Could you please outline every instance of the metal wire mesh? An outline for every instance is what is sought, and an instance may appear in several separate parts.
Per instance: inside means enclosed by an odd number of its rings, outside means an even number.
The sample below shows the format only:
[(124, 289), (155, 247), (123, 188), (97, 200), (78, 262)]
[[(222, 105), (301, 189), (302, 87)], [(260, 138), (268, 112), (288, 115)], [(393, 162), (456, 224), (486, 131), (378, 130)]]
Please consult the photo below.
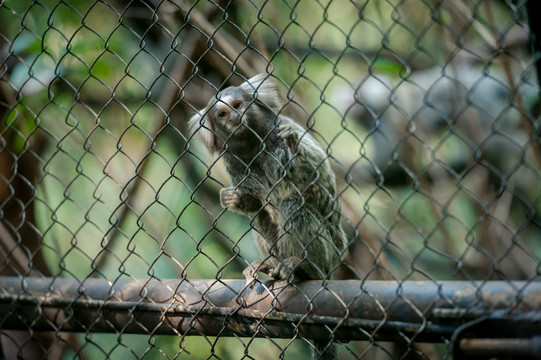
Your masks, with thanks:
[[(262, 72), (275, 82), (283, 103), (280, 113), (290, 116), (320, 143), (336, 176), (348, 249), (334, 279), (389, 280), (399, 285), (415, 279), (437, 285), (455, 279), (478, 290), (477, 303), (485, 301), (481, 291), (492, 279), (507, 282), (508, 309), (524, 307), (527, 288), (540, 279), (541, 150), (539, 140), (539, 87), (535, 68), (539, 53), (532, 52), (525, 1), (286, 1), (0, 1), (0, 235), (1, 277), (16, 279), (22, 290), (18, 298), (8, 298), (7, 316), (24, 314), (23, 295), (33, 295), (24, 285), (33, 277), (47, 278), (42, 294), (67, 309), (65, 323), (46, 333), (37, 328), (44, 314), (39, 313), (20, 330), (10, 330), (6, 318), (2, 319), (2, 349), (6, 358), (217, 358), (221, 359), (310, 358), (311, 341), (303, 340), (302, 326), (294, 325), (289, 339), (272, 338), (261, 321), (253, 334), (230, 331), (227, 325), (237, 314), (228, 313), (212, 320), (205, 307), (185, 309), (195, 320), (187, 328), (171, 326), (164, 310), (160, 325), (178, 336), (159, 335), (168, 331), (145, 327), (129, 308), (153, 298), (146, 293), (125, 307), (131, 324), (105, 335), (100, 323), (116, 316), (107, 306), (108, 301), (128, 301), (114, 286), (129, 279), (143, 279), (172, 287), (190, 284), (204, 300), (211, 291), (197, 286), (193, 279), (210, 279), (239, 295), (243, 292), (225, 279), (242, 279), (242, 270), (260, 256), (254, 244), (251, 219), (220, 207), (219, 191), (231, 184), (221, 155), (212, 156), (188, 128), (188, 120), (221, 90)], [(400, 342), (379, 341), (381, 330), (388, 322), (390, 305), (378, 303), (382, 314), (373, 326), (357, 326), (366, 340), (338, 344), (340, 358), (448, 358), (453, 350), (448, 338), (439, 344), (416, 343), (428, 330), (428, 310), (410, 302), (398, 286), (393, 301), (406, 301), (402, 311), (423, 323), (413, 334), (404, 333)], [(98, 309), (94, 326), (68, 315), (79, 299)], [(95, 303), (87, 281), (96, 278), (110, 281), (105, 302)], [(54, 283), (66, 278), (76, 280), (75, 297), (64, 302)], [(308, 307), (295, 324), (308, 317), (317, 298), (300, 288)], [(198, 316), (218, 331), (211, 335), (197, 326)], [(337, 323), (346, 326), (350, 304), (341, 302), (344, 313)], [(337, 326), (326, 325), (330, 340), (341, 336)], [(278, 321), (279, 305), (273, 304), (273, 313), (260, 315)], [(368, 293), (355, 282), (354, 296)], [(459, 306), (438, 292), (451, 309)], [(166, 282), (172, 278), (181, 279), (180, 285)], [(377, 289), (367, 295), (378, 299)]]

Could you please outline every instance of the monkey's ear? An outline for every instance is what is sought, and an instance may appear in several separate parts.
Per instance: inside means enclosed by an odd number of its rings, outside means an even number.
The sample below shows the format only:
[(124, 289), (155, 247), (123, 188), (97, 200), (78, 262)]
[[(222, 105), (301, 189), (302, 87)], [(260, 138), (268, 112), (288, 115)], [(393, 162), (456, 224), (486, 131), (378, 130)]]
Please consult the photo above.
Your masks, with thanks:
[(277, 112), (280, 110), (280, 98), (275, 84), (272, 80), (270, 76), (266, 74), (259, 74), (242, 83), (239, 87), (248, 93), (254, 94), (254, 98), (259, 100)]
[(205, 113), (206, 109), (198, 111), (195, 115), (193, 115), (188, 122), (188, 126), (190, 134), (196, 134), (202, 141), (209, 151), (209, 152), (214, 153), (214, 135), (212, 131), (210, 122), (208, 121), (208, 117)]

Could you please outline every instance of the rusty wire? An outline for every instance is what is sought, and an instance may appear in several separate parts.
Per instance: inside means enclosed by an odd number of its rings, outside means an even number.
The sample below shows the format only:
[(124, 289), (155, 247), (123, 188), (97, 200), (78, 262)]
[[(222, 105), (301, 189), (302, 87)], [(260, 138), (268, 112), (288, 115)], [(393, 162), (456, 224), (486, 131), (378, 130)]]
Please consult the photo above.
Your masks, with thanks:
[[(433, 329), (452, 329), (475, 318), (499, 324), (512, 313), (540, 311), (538, 305), (526, 301), (538, 284), (540, 269), (541, 147), (539, 137), (538, 33), (527, 22), (538, 9), (531, 1), (408, 1), (360, 2), (340, 0), (307, 2), (299, 1), (10, 1), (0, 1), (0, 280), (11, 283), (0, 291), (0, 306), (8, 312), (0, 321), (3, 354), (8, 358), (220, 358), (309, 357), (312, 335), (304, 327), (319, 316), (317, 293), (331, 294), (341, 313), (324, 326), (329, 339), (347, 340), (347, 326), (360, 325), (348, 343), (338, 343), (340, 358), (443, 358), (455, 353), (453, 339), (469, 345), (477, 325), (434, 339)], [(258, 254), (254, 246), (249, 219), (221, 208), (217, 193), (230, 182), (220, 159), (209, 155), (187, 128), (188, 119), (224, 88), (259, 73), (268, 73), (278, 86), (286, 113), (315, 136), (328, 155), (337, 178), (349, 250), (332, 283), (320, 282), (321, 290), (307, 291), (293, 283), (283, 285), (287, 291), (294, 291), (305, 312), (281, 313), (279, 290), (264, 312), (248, 315), (242, 287), (229, 285)], [(422, 304), (402, 293), (417, 280), (438, 286), (452, 280), (479, 290), (471, 295), (471, 308), (440, 292), (438, 298)], [(188, 285), (205, 304), (190, 308), (190, 320), (177, 327), (166, 321)], [(388, 280), (405, 317), (415, 320), (401, 328), (377, 287), (364, 287), (364, 281)], [(503, 283), (506, 316), (486, 319), (484, 287)], [(237, 296), (233, 312), (221, 312), (195, 280), (204, 278), (209, 288), (224, 287)], [(354, 298), (373, 299), (380, 317), (368, 319), (351, 318), (359, 310)], [(161, 314), (154, 328), (138, 316), (153, 303)], [(46, 316), (50, 303), (63, 308), (66, 329)], [(99, 334), (117, 309), (129, 325), (109, 328), (111, 334)], [(434, 324), (433, 306), (448, 305), (436, 318), (454, 315), (453, 324)], [(72, 314), (85, 303), (97, 311), (83, 320)], [(98, 298), (84, 283), (99, 280), (106, 289)], [(117, 285), (132, 281), (133, 299), (124, 298)], [(279, 337), (268, 326), (291, 317)], [(331, 289), (353, 279), (346, 298)], [(56, 285), (66, 280), (73, 291), (67, 296)], [(242, 315), (250, 319), (250, 331), (242, 330)], [(19, 316), (25, 303), (32, 303), (32, 311)], [(36, 277), (44, 279), (38, 292), (32, 286)], [(214, 331), (206, 333), (200, 322), (207, 322)], [(510, 328), (521, 328), (520, 317)], [(427, 339), (439, 344), (418, 343)]]

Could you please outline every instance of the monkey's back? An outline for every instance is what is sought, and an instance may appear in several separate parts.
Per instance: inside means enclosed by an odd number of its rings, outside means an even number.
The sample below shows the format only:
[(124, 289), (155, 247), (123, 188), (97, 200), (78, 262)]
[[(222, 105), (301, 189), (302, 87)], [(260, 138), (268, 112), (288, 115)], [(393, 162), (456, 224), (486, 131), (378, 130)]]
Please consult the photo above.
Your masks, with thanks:
[(260, 192), (261, 188), (255, 191), (261, 193), (262, 210), (255, 216), (255, 226), (254, 233), (258, 247), (263, 256), (275, 256), (279, 262), (291, 256), (299, 258), (302, 262), (297, 269), (297, 278), (319, 279), (327, 276), (337, 266), (346, 247), (345, 237), (341, 224), (341, 214), (335, 177), (325, 152), (313, 137), (291, 119), (281, 115), (280, 123), (290, 124), (298, 133), (299, 141), (293, 152), (283, 140), (275, 145), (271, 154), (259, 154), (259, 161), (255, 161), (251, 174), (253, 181), (248, 181), (256, 187), (264, 186), (269, 190)]

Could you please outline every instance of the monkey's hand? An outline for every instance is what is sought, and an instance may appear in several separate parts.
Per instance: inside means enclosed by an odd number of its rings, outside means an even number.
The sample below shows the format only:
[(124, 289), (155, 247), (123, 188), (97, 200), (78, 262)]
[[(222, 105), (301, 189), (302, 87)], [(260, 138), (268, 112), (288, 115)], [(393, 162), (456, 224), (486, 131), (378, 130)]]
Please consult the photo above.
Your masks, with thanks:
[(226, 208), (235, 209), (237, 208), (240, 201), (240, 192), (234, 188), (233, 187), (230, 187), (226, 188), (222, 188), (220, 191), (220, 203), (222, 207)]
[(297, 131), (293, 126), (293, 125), (285, 123), (278, 126), (278, 133), (281, 138), (285, 140), (286, 144), (292, 153), (296, 153), (297, 151), (297, 147), (299, 140), (299, 135)]
[(275, 265), (268, 273), (268, 275), (276, 279), (287, 280), (291, 280), (292, 275), (302, 262), (298, 257), (292, 256), (280, 261), (277, 261)]
[(253, 287), (255, 283), (254, 280), (258, 278), (257, 273), (259, 271), (263, 272), (268, 274), (270, 272), (271, 268), (267, 263), (265, 263), (261, 260), (257, 260), (253, 262), (248, 266), (248, 267), (244, 269), (243, 274), (245, 276), (247, 285), (250, 285), (250, 287)]
[(257, 279), (257, 272), (262, 272), (278, 280), (291, 280), (295, 270), (299, 267), (302, 262), (298, 257), (293, 256), (280, 261), (274, 258), (270, 258), (265, 261), (259, 260), (255, 261), (242, 272), (245, 277), (247, 286), (253, 287), (254, 283), (254, 279)]
[(238, 188), (232, 187), (229, 187), (220, 189), (220, 203), (222, 207), (230, 209), (239, 212), (249, 214), (254, 213), (261, 210), (262, 206), (260, 201), (255, 197), (245, 192)]

